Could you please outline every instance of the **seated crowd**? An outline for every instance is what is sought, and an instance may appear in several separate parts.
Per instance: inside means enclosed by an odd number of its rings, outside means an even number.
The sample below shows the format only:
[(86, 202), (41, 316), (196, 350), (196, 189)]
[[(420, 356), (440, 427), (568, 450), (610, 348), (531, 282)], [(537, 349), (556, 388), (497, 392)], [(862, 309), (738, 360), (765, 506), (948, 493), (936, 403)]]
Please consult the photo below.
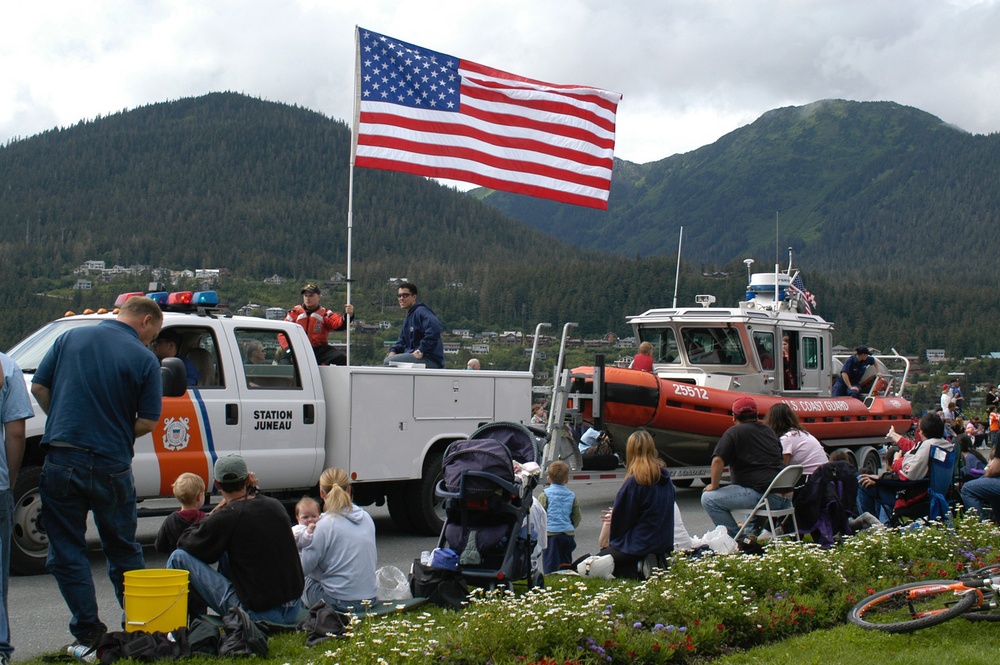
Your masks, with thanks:
[(190, 571), (189, 615), (196, 616), (210, 609), (222, 616), (238, 605), (254, 620), (293, 626), (301, 620), (305, 610), (322, 601), (341, 612), (375, 602), (377, 561), (374, 520), (352, 501), (348, 473), (335, 467), (323, 471), (318, 487), (322, 504), (306, 497), (296, 506), (297, 525), (292, 526), (284, 506), (277, 500), (257, 493), (257, 478), (240, 455), (219, 457), (214, 466), (214, 479), (223, 498), (207, 515), (201, 512), (206, 488), (200, 476), (183, 473), (174, 484), (174, 492), (183, 507), (164, 521), (155, 543), (158, 550), (170, 554), (165, 567)]

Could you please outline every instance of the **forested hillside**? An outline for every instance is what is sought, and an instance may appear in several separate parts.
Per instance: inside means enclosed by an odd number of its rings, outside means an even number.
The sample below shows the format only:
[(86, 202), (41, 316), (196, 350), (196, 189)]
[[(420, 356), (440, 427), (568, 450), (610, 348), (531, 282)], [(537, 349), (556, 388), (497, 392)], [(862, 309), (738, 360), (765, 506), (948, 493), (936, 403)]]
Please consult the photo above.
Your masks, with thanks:
[(828, 100), (804, 106), (778, 109), (700, 149), (644, 165), (617, 162), (608, 212), (590, 211), (500, 192), (479, 192), (484, 201), (544, 232), (572, 239), (579, 245), (627, 255), (672, 255), (676, 250), (679, 226), (685, 229), (684, 255), (688, 260), (723, 264), (743, 256), (774, 257), (776, 240), (781, 254), (791, 245), (802, 263), (816, 270), (839, 272), (844, 278), (921, 279), (933, 272), (935, 283), (946, 281), (962, 289), (971, 284), (993, 286), (997, 279), (985, 267), (1000, 251), (1000, 186), (1000, 135), (975, 136), (948, 125), (928, 113), (889, 102), (867, 103)]
[[(721, 306), (742, 298), (746, 274), (742, 258), (756, 258), (758, 268), (774, 263), (774, 207), (781, 207), (782, 248), (793, 244), (808, 287), (819, 298), (818, 312), (837, 323), (836, 342), (863, 342), (912, 354), (940, 346), (957, 356), (995, 351), (994, 281), (980, 279), (992, 269), (986, 251), (995, 246), (996, 178), (995, 137), (971, 137), (921, 113), (894, 105), (871, 105), (868, 130), (852, 121), (857, 105), (841, 103), (841, 127), (834, 133), (824, 111), (779, 110), (701, 150), (646, 165), (617, 163), (611, 213), (595, 226), (591, 211), (531, 203), (536, 216), (552, 217), (546, 235), (469, 196), (418, 177), (360, 169), (355, 174), (352, 289), (360, 318), (379, 319), (395, 306), (390, 277), (410, 277), (448, 328), (532, 330), (536, 322), (579, 322), (579, 335), (628, 334), (624, 317), (670, 303), (673, 296), (677, 221), (686, 226), (678, 302), (691, 305), (695, 293), (715, 293)], [(0, 348), (6, 348), (35, 327), (71, 308), (107, 305), (107, 292), (73, 293), (74, 269), (87, 259), (173, 269), (226, 268), (233, 274), (220, 287), (236, 306), (253, 299), (289, 307), (297, 298), (297, 284), (346, 271), (349, 130), (345, 125), (308, 110), (230, 93), (216, 93), (117, 113), (0, 146)], [(864, 156), (881, 144), (912, 145), (904, 167), (900, 150), (876, 163)], [(928, 189), (915, 203), (906, 195), (918, 183), (951, 182), (951, 190)], [(114, 282), (114, 287), (145, 289), (148, 275)], [(794, 230), (792, 206), (798, 201), (809, 224)], [(830, 143), (852, 147), (840, 160), (830, 159)], [(861, 231), (875, 217), (896, 231)], [(282, 288), (261, 284), (274, 273), (290, 279)], [(705, 279), (702, 271), (729, 271), (727, 279)]]

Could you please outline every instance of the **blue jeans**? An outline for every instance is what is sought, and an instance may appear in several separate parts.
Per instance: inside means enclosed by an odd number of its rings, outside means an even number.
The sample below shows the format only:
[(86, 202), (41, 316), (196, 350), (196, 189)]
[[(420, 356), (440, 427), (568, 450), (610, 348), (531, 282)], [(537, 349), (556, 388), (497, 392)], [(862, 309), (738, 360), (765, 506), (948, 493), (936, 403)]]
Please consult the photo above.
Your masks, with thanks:
[(107, 629), (99, 617), (96, 595), (87, 552), (86, 534), (88, 513), (92, 511), (107, 562), (107, 570), (120, 605), (124, 606), (124, 572), (145, 568), (142, 550), (135, 537), (137, 517), (135, 486), (130, 464), (111, 461), (84, 450), (51, 447), (47, 452), (39, 484), (42, 505), (41, 513), (49, 540), (47, 568), (55, 579), (72, 615), (69, 630), (76, 638), (83, 641), (93, 638), (95, 633)]
[[(728, 485), (712, 491), (702, 492), (701, 501), (703, 507), (715, 526), (725, 526), (730, 536), (735, 537), (739, 531), (739, 527), (732, 514), (732, 510), (741, 510), (750, 511), (755, 507), (763, 494), (751, 488), (739, 485)], [(768, 505), (775, 510), (786, 508), (789, 504), (789, 499), (773, 495), (768, 499)]]
[[(200, 559), (181, 549), (177, 549), (168, 557), (166, 568), (190, 571), (190, 586), (197, 592), (210, 608), (222, 616), (226, 615), (232, 607), (242, 605), (229, 578)], [(253, 621), (262, 621), (283, 625), (295, 625), (301, 618), (302, 608), (301, 601), (297, 598), (284, 604), (264, 610), (253, 610), (243, 607)], [(220, 560), (220, 569), (225, 572), (225, 564)]]
[(2, 594), (2, 604), (0, 604), (0, 654), (10, 657), (14, 649), (10, 642), (10, 632), (8, 610), (8, 597), (10, 558), (10, 542), (12, 534), (13, 510), (13, 489), (0, 490), (0, 594)]
[(547, 546), (544, 552), (543, 567), (545, 575), (558, 571), (561, 564), (571, 564), (573, 560), (573, 554), (576, 544), (574, 535), (563, 533), (552, 533), (547, 535)]
[(410, 363), (423, 365), (428, 368), (442, 369), (442, 367), (436, 363), (430, 360), (425, 356), (419, 359), (418, 359), (411, 353), (399, 353), (391, 356), (386, 356), (383, 362), (383, 365), (388, 366), (392, 362)]
[(315, 604), (321, 600), (334, 610), (344, 613), (356, 612), (362, 609), (367, 605), (370, 606), (377, 602), (377, 598), (373, 598), (361, 600), (343, 600), (334, 598), (327, 593), (325, 589), (319, 581), (306, 575), (305, 580), (305, 585), (302, 600), (303, 604), (308, 608), (312, 608)]
[(866, 512), (876, 516), (883, 524), (887, 524), (892, 516), (896, 499), (896, 491), (883, 488), (877, 484), (869, 487), (859, 485), (856, 499), (858, 514), (860, 515)]
[(994, 508), (994, 519), (1000, 517), (996, 510), (1000, 507), (1000, 478), (994, 477), (982, 477), (965, 483), (960, 491), (963, 502), (968, 509), (975, 509), (982, 516), (984, 502), (992, 504)]

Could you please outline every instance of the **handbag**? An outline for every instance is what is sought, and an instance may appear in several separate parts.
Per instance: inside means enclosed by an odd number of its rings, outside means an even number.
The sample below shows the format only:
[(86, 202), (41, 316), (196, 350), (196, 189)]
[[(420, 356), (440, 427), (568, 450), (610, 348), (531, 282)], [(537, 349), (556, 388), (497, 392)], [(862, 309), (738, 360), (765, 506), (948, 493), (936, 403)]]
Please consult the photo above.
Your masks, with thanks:
[(342, 635), (345, 631), (350, 622), (350, 618), (346, 615), (331, 608), (324, 601), (320, 600), (310, 608), (308, 617), (297, 626), (298, 631), (307, 633), (306, 646), (311, 647), (333, 637)]

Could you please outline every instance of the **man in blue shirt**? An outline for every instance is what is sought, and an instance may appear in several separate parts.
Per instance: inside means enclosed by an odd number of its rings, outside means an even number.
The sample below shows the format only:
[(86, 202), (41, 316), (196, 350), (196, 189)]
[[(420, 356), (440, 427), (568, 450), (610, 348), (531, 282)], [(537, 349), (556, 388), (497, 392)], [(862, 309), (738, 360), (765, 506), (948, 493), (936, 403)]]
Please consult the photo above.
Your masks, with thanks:
[(403, 282), (398, 288), (399, 307), (408, 310), (398, 340), (390, 349), (384, 361), (385, 365), (395, 362), (422, 364), (429, 368), (444, 368), (443, 342), (441, 337), (442, 325), (432, 310), (423, 303), (416, 300), (417, 288), (413, 283)]
[(137, 516), (135, 487), (131, 467), (135, 440), (153, 431), (161, 415), (162, 393), (159, 362), (148, 346), (160, 331), (163, 317), (158, 305), (149, 298), (133, 297), (124, 303), (116, 320), (106, 320), (97, 325), (72, 328), (57, 339), (38, 367), (30, 390), (48, 417), (41, 445), (46, 454), (39, 484), (41, 511), (49, 540), (47, 568), (54, 577), (73, 616), (69, 626), (78, 643), (93, 646), (107, 628), (100, 619), (87, 550), (86, 533), (88, 512), (92, 512), (108, 562), (108, 573), (123, 607), (125, 571), (145, 568), (142, 550), (135, 537)]
[(0, 364), (2, 368), (0, 375), (0, 563), (0, 597), (0, 661), (5, 665), (10, 663), (13, 648), (11, 644), (7, 602), (9, 581), (10, 545), (12, 535), (14, 498), (13, 490), (23, 457), (25, 445), (25, 421), (34, 415), (21, 370), (13, 360), (0, 352)]
[(855, 354), (847, 359), (843, 365), (839, 376), (832, 389), (832, 397), (839, 397), (849, 396), (861, 400), (861, 388), (860, 383), (867, 369), (875, 364), (875, 359), (870, 356), (868, 347), (860, 345), (855, 348)]

